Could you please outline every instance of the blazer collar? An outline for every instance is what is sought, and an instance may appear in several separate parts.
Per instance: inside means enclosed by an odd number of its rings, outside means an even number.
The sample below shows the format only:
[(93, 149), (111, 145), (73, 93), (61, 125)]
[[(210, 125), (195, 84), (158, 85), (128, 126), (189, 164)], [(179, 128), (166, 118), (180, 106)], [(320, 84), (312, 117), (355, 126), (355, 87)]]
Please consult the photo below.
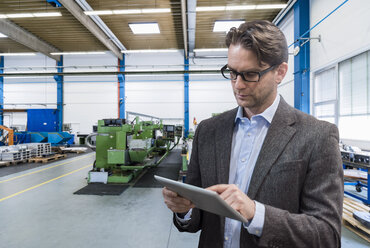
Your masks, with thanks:
[(234, 124), (236, 113), (237, 115), (238, 108), (234, 108), (236, 109), (231, 110), (220, 116), (220, 119), (215, 118), (215, 122), (217, 120), (215, 133), (216, 153), (217, 162), (216, 166), (217, 172), (217, 184), (227, 184), (229, 176), (229, 169), (231, 152), (232, 140), (234, 128)]

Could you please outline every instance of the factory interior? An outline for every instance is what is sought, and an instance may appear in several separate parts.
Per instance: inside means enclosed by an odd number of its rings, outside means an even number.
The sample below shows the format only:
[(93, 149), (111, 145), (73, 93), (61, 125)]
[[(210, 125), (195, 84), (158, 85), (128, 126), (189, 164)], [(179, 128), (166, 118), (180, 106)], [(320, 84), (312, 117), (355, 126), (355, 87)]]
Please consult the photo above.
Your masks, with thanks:
[[(228, 48), (225, 42), (227, 31), (245, 22), (260, 20), (270, 21), (284, 33), (288, 48), (288, 70), (282, 82), (278, 85), (277, 92), (289, 105), (320, 120), (335, 124), (339, 131), (339, 148), (343, 165), (344, 181), (344, 195), (341, 228), (341, 247), (348, 248), (370, 247), (370, 194), (368, 190), (370, 161), (370, 103), (370, 0), (103, 0), (0, 0), (0, 247), (19, 248), (79, 247), (84, 248), (113, 247), (136, 248), (183, 248), (198, 247), (200, 233), (180, 232), (174, 224), (174, 214), (164, 203), (162, 183), (153, 177), (157, 175), (185, 183), (198, 127), (204, 120), (217, 122), (217, 116), (238, 106), (229, 80), (224, 77), (221, 68), (228, 63)], [(365, 213), (363, 220), (356, 216), (357, 212)], [(298, 247), (292, 244), (283, 247)]]

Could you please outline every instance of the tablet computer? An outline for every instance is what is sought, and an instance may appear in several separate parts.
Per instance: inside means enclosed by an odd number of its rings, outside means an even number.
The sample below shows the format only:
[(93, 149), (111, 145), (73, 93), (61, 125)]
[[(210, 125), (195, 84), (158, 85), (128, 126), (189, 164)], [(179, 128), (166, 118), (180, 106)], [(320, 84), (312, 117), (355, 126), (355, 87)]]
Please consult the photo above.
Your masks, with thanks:
[(180, 182), (176, 181), (166, 178), (154, 175), (155, 179), (168, 189), (177, 193), (181, 196), (191, 201), (197, 208), (219, 215), (223, 216), (243, 222), (248, 222), (248, 220), (244, 217), (237, 211), (227, 204), (216, 192)]

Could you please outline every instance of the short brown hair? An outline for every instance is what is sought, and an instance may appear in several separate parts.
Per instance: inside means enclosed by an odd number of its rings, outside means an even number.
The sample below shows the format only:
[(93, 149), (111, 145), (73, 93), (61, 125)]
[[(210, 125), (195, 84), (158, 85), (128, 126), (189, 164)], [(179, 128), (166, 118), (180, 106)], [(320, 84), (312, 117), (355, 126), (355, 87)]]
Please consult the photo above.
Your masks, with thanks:
[(271, 66), (280, 64), (288, 61), (288, 51), (286, 39), (284, 35), (280, 29), (272, 23), (268, 21), (262, 20), (243, 23), (237, 28), (231, 28), (226, 37), (226, 44), (228, 48), (231, 45), (240, 45), (246, 49), (251, 50), (256, 55), (260, 65), (262, 67), (262, 63), (266, 63)]

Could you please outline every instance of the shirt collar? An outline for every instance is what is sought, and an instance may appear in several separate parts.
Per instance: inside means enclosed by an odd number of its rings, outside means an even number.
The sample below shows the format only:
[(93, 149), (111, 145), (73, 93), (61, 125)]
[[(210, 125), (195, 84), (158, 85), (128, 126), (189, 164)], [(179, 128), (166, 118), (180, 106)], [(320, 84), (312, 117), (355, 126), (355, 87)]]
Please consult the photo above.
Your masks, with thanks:
[[(270, 125), (278, 107), (278, 105), (280, 101), (280, 96), (278, 93), (272, 105), (269, 106), (265, 111), (260, 114), (254, 116), (260, 116), (267, 120), (269, 123)], [(239, 106), (238, 109), (235, 119), (235, 123), (240, 119), (245, 118), (243, 114), (243, 107)], [(253, 115), (252, 119), (254, 117)]]

